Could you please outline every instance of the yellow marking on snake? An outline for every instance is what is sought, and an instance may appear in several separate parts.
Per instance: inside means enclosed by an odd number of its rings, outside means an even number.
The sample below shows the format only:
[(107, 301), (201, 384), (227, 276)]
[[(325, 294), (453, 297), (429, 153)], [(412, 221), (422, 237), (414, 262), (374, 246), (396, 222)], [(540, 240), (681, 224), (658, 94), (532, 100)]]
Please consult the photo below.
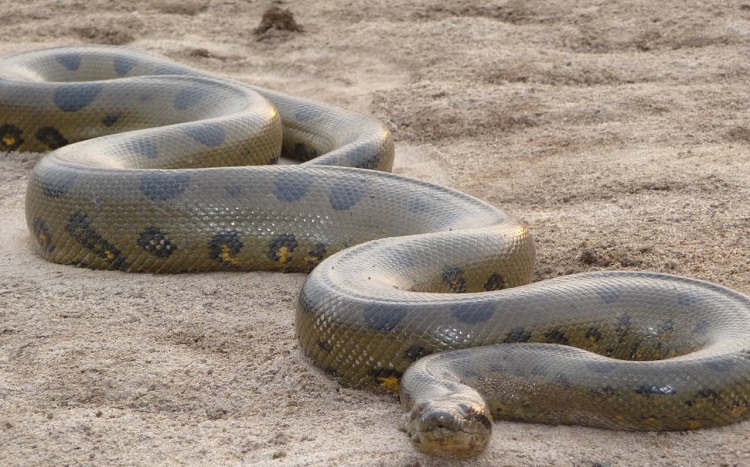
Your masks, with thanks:
[[(599, 272), (574, 275), (533, 283), (534, 242), (527, 228), (501, 210), (463, 193), (389, 173), (393, 162), (393, 141), (386, 127), (377, 120), (337, 108), (214, 76), (160, 57), (118, 47), (86, 46), (25, 52), (0, 60), (0, 127), (18, 133), (3, 135), (1, 144), (19, 151), (45, 151), (49, 144), (73, 143), (51, 152), (34, 167), (27, 189), (26, 218), (30, 230), (43, 225), (45, 233), (34, 235), (38, 253), (49, 261), (93, 268), (165, 273), (223, 270), (277, 270), (306, 272), (319, 258), (291, 251), (321, 252), (326, 258), (312, 270), (301, 292), (296, 312), (296, 328), (302, 349), (313, 362), (352, 386), (398, 391), (408, 413), (407, 432), (415, 447), (431, 454), (473, 456), (483, 452), (491, 438), (491, 417), (554, 424), (577, 424), (624, 430), (685, 430), (729, 424), (747, 419), (750, 402), (750, 298), (718, 285), (682, 277), (646, 272)], [(298, 166), (254, 167), (268, 160), (320, 155)], [(488, 277), (502, 278), (503, 290), (484, 292)], [(115, 127), (135, 130), (114, 135)], [(448, 287), (464, 293), (442, 293)], [(268, 245), (280, 246), (269, 256)]]

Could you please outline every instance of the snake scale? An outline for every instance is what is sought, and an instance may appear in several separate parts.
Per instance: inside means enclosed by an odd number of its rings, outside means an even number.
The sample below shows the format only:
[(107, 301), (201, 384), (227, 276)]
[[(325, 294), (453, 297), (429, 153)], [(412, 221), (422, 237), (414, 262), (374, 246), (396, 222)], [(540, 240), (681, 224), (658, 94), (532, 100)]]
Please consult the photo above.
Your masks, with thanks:
[[(531, 283), (535, 247), (528, 229), (500, 210), (463, 193), (389, 173), (395, 152), (389, 131), (378, 121), (343, 110), (217, 77), (160, 57), (118, 47), (82, 46), (24, 52), (0, 60), (0, 150), (51, 152), (36, 165), (28, 183), (26, 217), (37, 251), (49, 261), (93, 268), (165, 273), (217, 270), (275, 270), (311, 272), (299, 296), (295, 327), (305, 353), (318, 365), (349, 385), (398, 391), (407, 410), (406, 429), (415, 446), (428, 453), (473, 456), (483, 451), (490, 439), (493, 418), (555, 424), (576, 424), (626, 430), (684, 430), (728, 424), (750, 418), (750, 298), (720, 286), (687, 278), (647, 272), (601, 272), (580, 274)], [(283, 156), (301, 161), (299, 165), (271, 165)]]

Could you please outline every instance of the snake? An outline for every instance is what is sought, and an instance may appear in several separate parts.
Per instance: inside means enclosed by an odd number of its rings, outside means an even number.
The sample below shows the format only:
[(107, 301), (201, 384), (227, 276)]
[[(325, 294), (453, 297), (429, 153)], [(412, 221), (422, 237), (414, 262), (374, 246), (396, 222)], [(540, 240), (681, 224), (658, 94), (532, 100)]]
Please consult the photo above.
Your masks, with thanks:
[(50, 262), (100, 269), (153, 273), (262, 270), (309, 273), (299, 295), (294, 327), (305, 356), (346, 385), (400, 394), (406, 433), (416, 448), (429, 454), (468, 457), (480, 455), (491, 441), (492, 419), (644, 431), (689, 430), (736, 423), (750, 417), (750, 298), (720, 285), (684, 277), (644, 271), (593, 271), (533, 282), (535, 247), (529, 228), (500, 209), (459, 191), (391, 173), (395, 151), (389, 128), (375, 118), (207, 73), (161, 56), (121, 47), (88, 45), (26, 51), (0, 59), (0, 151), (47, 152), (30, 173), (26, 196), (26, 220), (36, 252)]

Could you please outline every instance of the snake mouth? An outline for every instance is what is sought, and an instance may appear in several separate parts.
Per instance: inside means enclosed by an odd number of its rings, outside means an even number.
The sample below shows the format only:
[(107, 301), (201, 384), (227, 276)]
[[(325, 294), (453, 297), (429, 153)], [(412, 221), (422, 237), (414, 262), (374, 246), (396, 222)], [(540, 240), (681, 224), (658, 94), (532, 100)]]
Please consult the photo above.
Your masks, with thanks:
[(408, 416), (406, 430), (416, 448), (426, 453), (458, 457), (474, 457), (485, 450), (491, 438), (492, 423), (484, 407), (472, 402), (438, 401), (424, 401), (415, 405)]

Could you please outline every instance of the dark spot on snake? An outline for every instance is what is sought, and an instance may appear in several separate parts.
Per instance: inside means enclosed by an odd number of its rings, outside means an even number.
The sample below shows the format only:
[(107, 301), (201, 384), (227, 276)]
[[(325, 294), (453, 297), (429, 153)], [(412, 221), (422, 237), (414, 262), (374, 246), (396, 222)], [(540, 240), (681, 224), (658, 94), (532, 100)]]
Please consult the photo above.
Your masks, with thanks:
[(703, 336), (707, 333), (710, 328), (710, 326), (709, 322), (705, 321), (699, 321), (694, 327), (692, 332), (697, 336)]
[(678, 305), (685, 307), (690, 307), (696, 305), (700, 300), (694, 293), (690, 292), (680, 292), (677, 297), (677, 301)]
[(228, 185), (224, 187), (224, 188), (226, 192), (230, 197), (234, 198), (238, 198), (242, 197), (244, 189), (244, 187), (240, 185)]
[(313, 105), (308, 105), (310, 106), (305, 106), (295, 112), (294, 117), (297, 121), (302, 122), (308, 121), (318, 117), (323, 113), (321, 108)]
[(516, 327), (511, 330), (503, 341), (503, 343), (519, 343), (528, 342), (532, 336), (531, 332), (526, 330), (522, 327)]
[(670, 333), (674, 331), (674, 322), (672, 319), (668, 319), (662, 324), (660, 330), (664, 333)]
[(408, 201), (407, 208), (410, 213), (419, 214), (426, 214), (430, 212), (433, 206), (432, 201), (422, 198), (417, 198)]
[(74, 183), (77, 178), (77, 174), (73, 172), (65, 170), (52, 173), (46, 173), (40, 177), (40, 188), (44, 196), (50, 199), (58, 199), (66, 195)]
[(53, 101), (58, 108), (64, 112), (76, 112), (81, 110), (91, 104), (103, 88), (103, 84), (92, 82), (85, 83), (63, 84), (56, 87), (53, 97)]
[(727, 373), (733, 369), (734, 365), (734, 361), (723, 358), (717, 357), (716, 358), (709, 360), (705, 362), (705, 366), (711, 370), (720, 373)]
[(303, 143), (298, 143), (294, 146), (292, 155), (290, 156), (294, 159), (302, 162), (311, 160), (318, 157), (317, 149), (312, 148), (308, 149), (308, 147)]
[(35, 135), (35, 138), (46, 146), (51, 150), (55, 150), (70, 143), (56, 128), (48, 126), (39, 129)]
[(602, 394), (609, 396), (615, 395), (616, 391), (613, 386), (605, 386), (595, 390), (597, 393)]
[(608, 374), (615, 370), (619, 365), (615, 362), (606, 361), (598, 360), (589, 360), (585, 362), (585, 366), (592, 372), (598, 374)]
[(215, 122), (202, 122), (183, 127), (183, 132), (198, 142), (208, 147), (214, 148), (219, 146), (224, 143), (226, 136), (226, 132), (224, 127), (221, 123)]
[(502, 276), (496, 272), (491, 275), (485, 283), (483, 287), (485, 291), (492, 291), (501, 290), (506, 288), (506, 283)]
[(362, 199), (366, 192), (366, 182), (362, 179), (355, 180), (336, 180), (331, 187), (331, 192), (329, 198), (329, 202), (333, 209), (339, 211), (351, 209)]
[(398, 306), (391, 303), (372, 303), (365, 306), (362, 312), (363, 317), (363, 321), (367, 327), (377, 332), (389, 332), (393, 330), (407, 314), (406, 310)]
[(671, 396), (677, 394), (677, 391), (673, 387), (668, 385), (664, 386), (652, 385), (642, 385), (635, 388), (635, 393), (639, 395), (648, 396)]
[(370, 144), (366, 144), (350, 152), (348, 156), (350, 167), (369, 169), (373, 170), (378, 168), (381, 158), (379, 147)]
[(493, 304), (484, 300), (483, 302), (460, 302), (450, 305), (453, 317), (458, 321), (463, 323), (474, 324), (484, 323), (492, 317), (495, 310)]
[(320, 340), (318, 343), (318, 347), (322, 350), (327, 353), (329, 353), (333, 350), (331, 344), (326, 341)]
[(274, 179), (274, 194), (279, 201), (286, 202), (294, 202), (304, 197), (312, 181), (311, 176), (300, 172), (290, 172), (284, 171), (278, 173)]
[(431, 354), (432, 352), (421, 346), (417, 344), (412, 344), (407, 350), (404, 355), (409, 360), (415, 361), (421, 358)]
[(125, 260), (120, 251), (111, 244), (100, 235), (96, 231), (92, 226), (88, 216), (82, 212), (78, 211), (71, 216), (66, 226), (66, 231), (77, 241), (84, 247), (96, 254), (101, 259), (110, 264), (111, 269), (126, 269)]
[(47, 225), (42, 218), (36, 218), (33, 222), (32, 227), (33, 233), (38, 245), (44, 253), (49, 253), (53, 250), (55, 245), (52, 243), (52, 239), (50, 231)]
[(268, 163), (270, 165), (274, 165), (278, 164), (279, 161), (281, 156), (280, 152), (274, 152), (270, 157)]
[(719, 393), (714, 390), (710, 389), (703, 389), (696, 393), (694, 397), (695, 398), (685, 401), (685, 405), (692, 407), (698, 403), (697, 399), (708, 400), (715, 401), (719, 399), (720, 397)]
[(460, 293), (466, 292), (466, 280), (464, 276), (464, 271), (460, 268), (456, 266), (446, 265), (443, 269), (442, 276), (442, 280), (450, 287), (453, 292)]
[(200, 103), (207, 95), (206, 90), (199, 86), (194, 86), (185, 88), (179, 90), (175, 96), (173, 103), (173, 106), (176, 110), (183, 111), (190, 109)]
[(112, 126), (119, 120), (120, 116), (116, 114), (107, 114), (102, 120), (102, 124), (107, 127), (111, 127)]
[(584, 335), (586, 339), (587, 339), (593, 343), (597, 343), (602, 339), (602, 335), (599, 329), (591, 327), (587, 329)]
[(126, 142), (126, 146), (132, 151), (149, 159), (155, 159), (158, 157), (159, 151), (157, 144), (144, 136), (130, 137)]
[(214, 235), (208, 245), (209, 249), (209, 257), (223, 264), (231, 266), (237, 266), (239, 259), (238, 257), (244, 245), (240, 238), (240, 232), (233, 231), (223, 231)]
[(72, 71), (78, 70), (80, 67), (82, 56), (78, 54), (69, 53), (56, 56), (57, 61), (64, 66), (67, 70)]
[(547, 343), (554, 343), (564, 345), (569, 345), (569, 338), (565, 337), (564, 332), (559, 329), (553, 329), (543, 334)]
[(113, 59), (113, 67), (116, 74), (121, 77), (126, 75), (132, 68), (136, 66), (138, 62), (130, 57), (120, 56), (114, 56)]
[(284, 264), (291, 261), (291, 253), (298, 247), (298, 243), (294, 234), (283, 233), (285, 234), (278, 234), (273, 237), (269, 243), (269, 248), (268, 257), (277, 262)]
[(623, 313), (618, 319), (617, 323), (615, 326), (615, 331), (618, 335), (621, 340), (630, 333), (630, 327), (632, 324), (632, 319), (627, 313)]
[(642, 341), (640, 340), (635, 340), (632, 344), (632, 345), (629, 351), (628, 356), (629, 360), (633, 361), (640, 360), (639, 355), (639, 349), (640, 351), (642, 345)]
[(175, 172), (162, 170), (156, 170), (145, 173), (141, 176), (141, 184), (140, 189), (143, 194), (153, 201), (164, 201), (172, 199), (183, 193), (189, 185), (190, 181), (190, 175), (186, 173)]
[(308, 272), (312, 270), (316, 266), (325, 258), (327, 252), (326, 249), (326, 245), (323, 243), (317, 243), (309, 252), (306, 258), (307, 268)]
[(0, 151), (7, 152), (14, 151), (23, 144), (24, 140), (22, 137), (23, 130), (16, 126), (9, 124), (0, 125)]
[(619, 291), (609, 288), (605, 289), (597, 288), (596, 292), (602, 302), (606, 304), (611, 304), (617, 302), (619, 299), (621, 294)]
[(169, 257), (173, 253), (176, 248), (172, 242), (167, 238), (165, 233), (156, 227), (151, 226), (140, 234), (137, 244), (146, 251), (158, 257), (163, 258)]

